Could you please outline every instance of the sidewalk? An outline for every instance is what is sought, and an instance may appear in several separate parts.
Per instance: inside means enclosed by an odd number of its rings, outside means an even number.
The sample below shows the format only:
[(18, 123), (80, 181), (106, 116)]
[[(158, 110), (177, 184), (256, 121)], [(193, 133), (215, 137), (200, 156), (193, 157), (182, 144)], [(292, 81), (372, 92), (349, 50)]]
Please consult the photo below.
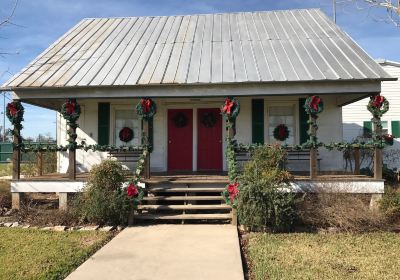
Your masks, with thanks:
[(236, 228), (230, 225), (154, 225), (150, 226), (132, 227), (124, 230), (65, 279), (71, 280), (76, 279), (133, 279), (148, 280), (152, 279), (175, 280), (204, 280), (222, 279), (243, 280), (243, 273), (238, 236)]

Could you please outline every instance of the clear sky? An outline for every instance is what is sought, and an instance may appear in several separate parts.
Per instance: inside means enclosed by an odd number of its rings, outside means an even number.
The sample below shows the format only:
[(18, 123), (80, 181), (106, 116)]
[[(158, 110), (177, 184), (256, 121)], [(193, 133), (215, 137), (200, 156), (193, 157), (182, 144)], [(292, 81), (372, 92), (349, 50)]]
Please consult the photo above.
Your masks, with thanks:
[[(178, 15), (198, 13), (210, 13), (307, 8), (321, 8), (328, 16), (332, 17), (332, 0), (202, 0), (96, 0), (19, 0), (11, 26), (0, 27), (0, 53), (7, 52), (11, 54), (0, 56), (0, 85), (4, 82), (13, 74), (18, 72), (53, 42), (83, 18), (88, 17), (110, 17), (133, 16), (162, 15)], [(383, 21), (386, 17), (385, 10), (381, 9), (361, 9), (353, 3), (357, 2), (362, 6), (362, 0), (354, 1), (338, 0), (337, 11), (337, 24), (361, 45), (372, 57), (400, 61), (400, 28)], [(33, 106), (25, 105), (26, 109), (23, 136), (36, 136), (40, 133), (55, 135), (55, 112)], [(0, 0), (0, 18), (4, 18), (11, 11), (15, 0)], [(3, 97), (0, 101), (2, 113)], [(5, 126), (9, 126), (8, 119)]]

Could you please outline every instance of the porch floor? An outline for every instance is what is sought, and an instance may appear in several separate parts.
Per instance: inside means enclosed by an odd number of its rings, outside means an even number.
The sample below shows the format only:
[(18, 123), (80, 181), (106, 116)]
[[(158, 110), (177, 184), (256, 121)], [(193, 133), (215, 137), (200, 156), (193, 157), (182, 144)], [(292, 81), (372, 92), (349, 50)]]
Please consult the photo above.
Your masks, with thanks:
[[(156, 172), (151, 172), (151, 179), (144, 179), (143, 181), (147, 183), (153, 184), (169, 182), (170, 183), (225, 183), (229, 181), (226, 172), (196, 172), (178, 173)], [(320, 172), (318, 176), (314, 181), (342, 181), (340, 182), (349, 181), (382, 181), (364, 175), (346, 174), (334, 174), (327, 172)], [(26, 177), (15, 181), (69, 181), (68, 174), (56, 173), (51, 173), (40, 176)], [(293, 177), (293, 181), (311, 181), (308, 172), (292, 172)], [(77, 173), (76, 181), (86, 182), (88, 178), (89, 173)]]

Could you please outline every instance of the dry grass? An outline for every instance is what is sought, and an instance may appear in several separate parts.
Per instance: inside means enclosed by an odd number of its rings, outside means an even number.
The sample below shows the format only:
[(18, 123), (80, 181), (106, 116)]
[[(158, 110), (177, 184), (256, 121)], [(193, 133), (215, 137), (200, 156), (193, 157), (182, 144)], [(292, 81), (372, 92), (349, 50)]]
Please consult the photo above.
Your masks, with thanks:
[(365, 232), (385, 229), (386, 224), (386, 220), (383, 214), (377, 210), (371, 210), (368, 202), (369, 196), (348, 194), (344, 193), (330, 193), (321, 192), (313, 194), (308, 194), (303, 202), (299, 207), (299, 213), (301, 218), (305, 225), (317, 228), (321, 228), (334, 227), (342, 231), (351, 232)]
[(397, 279), (400, 274), (400, 257), (398, 253), (400, 246), (400, 235), (393, 233), (344, 234), (302, 234), (250, 234), (248, 245), (245, 250), (248, 259), (250, 279), (258, 280), (273, 279), (370, 279)]
[(10, 186), (10, 181), (0, 180), (0, 208), (4, 207), (9, 208), (11, 207), (11, 199)]

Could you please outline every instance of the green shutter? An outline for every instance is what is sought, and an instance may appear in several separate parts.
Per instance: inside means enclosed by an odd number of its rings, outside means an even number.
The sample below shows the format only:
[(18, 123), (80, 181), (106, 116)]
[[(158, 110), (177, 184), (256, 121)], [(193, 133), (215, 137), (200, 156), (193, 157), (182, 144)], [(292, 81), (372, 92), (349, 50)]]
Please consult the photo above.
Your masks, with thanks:
[(110, 103), (98, 103), (98, 144), (101, 145), (109, 145), (110, 123)]
[(264, 100), (262, 99), (253, 99), (252, 102), (252, 142), (255, 143), (260, 144), (264, 144)]
[(363, 124), (363, 137), (371, 137), (372, 135), (372, 122), (370, 121), (364, 121)]
[(392, 135), (396, 138), (400, 138), (400, 121), (392, 121), (391, 124)]
[(309, 137), (307, 131), (308, 133), (309, 126), (307, 122), (308, 122), (309, 117), (304, 108), (305, 100), (307, 99), (301, 98), (303, 99), (299, 99), (299, 130), (300, 140), (300, 144), (307, 142)]

